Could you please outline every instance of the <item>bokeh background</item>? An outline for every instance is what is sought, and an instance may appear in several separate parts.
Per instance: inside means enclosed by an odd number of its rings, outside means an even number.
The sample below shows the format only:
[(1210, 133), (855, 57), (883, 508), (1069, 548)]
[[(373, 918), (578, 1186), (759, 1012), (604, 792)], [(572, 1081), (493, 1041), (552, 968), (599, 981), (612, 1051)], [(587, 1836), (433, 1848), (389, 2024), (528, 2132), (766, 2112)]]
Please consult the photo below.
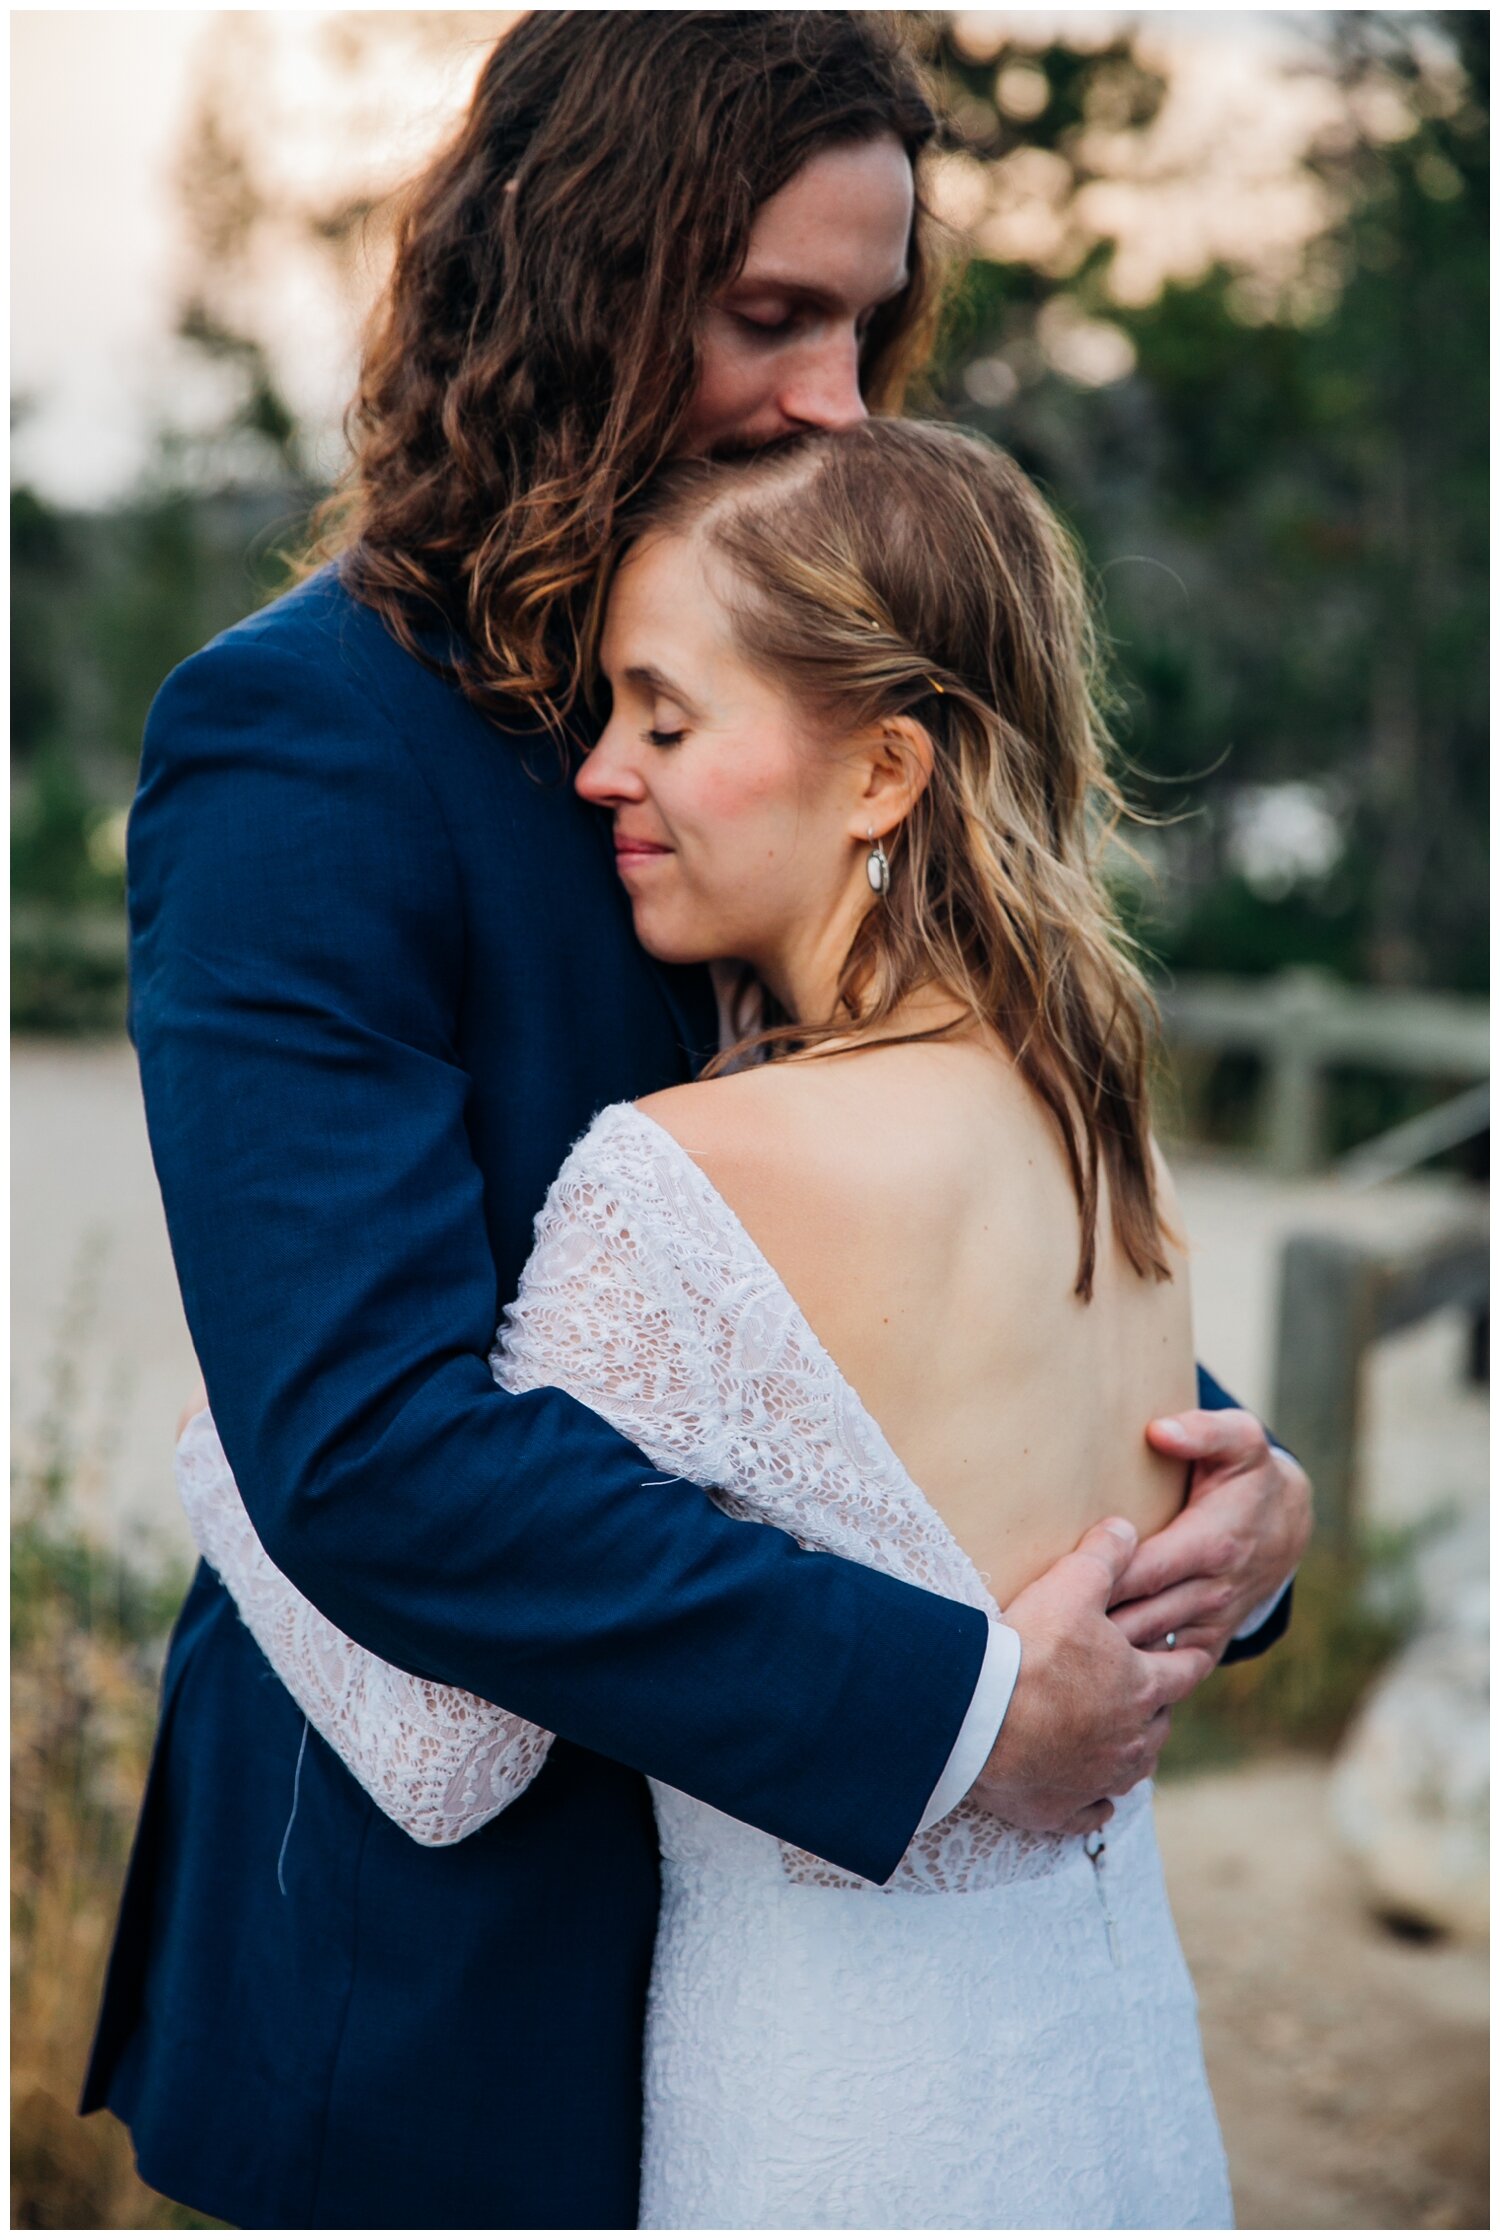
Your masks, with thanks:
[[(1151, 823), (1119, 857), (1122, 902), (1151, 956), (1172, 1043), (1160, 1084), (1194, 1247), (1199, 1353), (1308, 1460), (1320, 1494), (1319, 1534), (1289, 1644), (1261, 1666), (1216, 1676), (1174, 1737), (1161, 1802), (1163, 1841), (1247, 2227), (1479, 2227), (1485, 2223), (1488, 13), (926, 13), (908, 18), (934, 65), (948, 115), (929, 199), (951, 230), (961, 270), (926, 408), (985, 430), (1042, 480), (1086, 544), (1114, 656), (1122, 778)], [(393, 195), (455, 120), (505, 13), (13, 13), (13, 2222), (22, 2228), (202, 2223), (141, 2187), (114, 2119), (71, 2114), (150, 1735), (165, 1628), (186, 1582), (169, 1453), (175, 1414), (193, 1382), (124, 1029), (123, 837), (144, 714), (173, 663), (275, 591), (310, 509), (341, 461), (360, 319), (380, 285)]]

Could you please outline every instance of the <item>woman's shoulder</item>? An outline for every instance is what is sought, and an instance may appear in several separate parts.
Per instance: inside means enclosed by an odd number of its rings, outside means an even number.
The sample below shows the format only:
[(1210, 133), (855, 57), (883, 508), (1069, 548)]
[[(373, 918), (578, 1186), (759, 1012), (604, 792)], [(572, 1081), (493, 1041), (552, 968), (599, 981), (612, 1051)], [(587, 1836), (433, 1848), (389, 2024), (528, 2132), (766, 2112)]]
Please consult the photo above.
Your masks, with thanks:
[(659, 1191), (664, 1176), (680, 1175), (685, 1162), (698, 1167), (715, 1180), (765, 1132), (764, 1100), (731, 1093), (733, 1082), (718, 1080), (686, 1084), (601, 1108), (574, 1142), (554, 1182), (554, 1193), (594, 1192), (638, 1201)]
[(857, 1168), (911, 1151), (914, 1122), (940, 1128), (946, 1113), (957, 1119), (975, 1102), (972, 1061), (939, 1045), (893, 1045), (838, 1050), (753, 1066), (731, 1074), (669, 1088), (639, 1100), (632, 1109), (655, 1121), (690, 1151), (701, 1146), (717, 1156), (765, 1164), (810, 1163), (819, 1168)]
[(723, 1101), (708, 1102), (708, 1084), (693, 1084), (656, 1093), (635, 1102), (621, 1101), (600, 1108), (573, 1143), (552, 1185), (552, 1200), (583, 1201), (613, 1219), (619, 1210), (639, 1212), (653, 1198), (674, 1205), (681, 1203), (680, 1178), (685, 1164), (695, 1164), (711, 1173), (730, 1151), (736, 1133)]
[(814, 1066), (781, 1062), (750, 1067), (738, 1072), (678, 1085), (639, 1099), (628, 1109), (654, 1123), (694, 1159), (782, 1162), (805, 1154), (814, 1137), (817, 1116), (828, 1109), (826, 1067), (823, 1082), (813, 1080)]
[(629, 1109), (664, 1129), (703, 1170), (756, 1233), (770, 1226), (752, 1217), (768, 1206), (782, 1231), (788, 1219), (805, 1220), (822, 1240), (858, 1230), (872, 1217), (899, 1219), (903, 1227), (948, 1224), (999, 1175), (1020, 1174), (1052, 1139), (1052, 1123), (1020, 1081), (1011, 1059), (983, 1047), (941, 1042), (893, 1043), (769, 1064), (659, 1092)]
[(872, 1110), (873, 1080), (839, 1058), (765, 1064), (741, 1072), (671, 1088), (640, 1100), (631, 1110), (669, 1135), (758, 1239), (783, 1231), (789, 1222), (818, 1232), (835, 1231), (855, 1206), (888, 1188), (894, 1147), (889, 1112)]

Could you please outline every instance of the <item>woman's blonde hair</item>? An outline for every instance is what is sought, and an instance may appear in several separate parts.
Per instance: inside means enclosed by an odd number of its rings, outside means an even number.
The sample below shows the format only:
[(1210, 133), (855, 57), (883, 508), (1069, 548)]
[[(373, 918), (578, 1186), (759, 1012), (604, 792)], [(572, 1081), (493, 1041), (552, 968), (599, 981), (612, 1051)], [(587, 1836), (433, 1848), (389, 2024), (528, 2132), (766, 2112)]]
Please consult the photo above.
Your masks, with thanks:
[(1092, 1296), (1102, 1159), (1117, 1238), (1135, 1271), (1169, 1281), (1151, 1151), (1147, 1067), (1159, 1015), (1099, 873), (1100, 854), (1127, 807), (1107, 767), (1097, 642), (1082, 565), (1066, 530), (1015, 462), (990, 444), (952, 426), (888, 419), (798, 438), (747, 458), (670, 467), (625, 520), (621, 551), (650, 533), (693, 533), (727, 561), (736, 579), (731, 618), (740, 653), (835, 739), (903, 716), (922, 726), (933, 746), (932, 776), (896, 834), (888, 835), (889, 891), (864, 917), (842, 968), (835, 1016), (822, 1023), (775, 1024), (739, 1045), (813, 1050), (858, 1026), (875, 1030), (918, 990), (937, 983), (963, 1001), (968, 1017), (995, 1030), (1057, 1124), (1079, 1205), (1082, 1236), (1074, 1290)]

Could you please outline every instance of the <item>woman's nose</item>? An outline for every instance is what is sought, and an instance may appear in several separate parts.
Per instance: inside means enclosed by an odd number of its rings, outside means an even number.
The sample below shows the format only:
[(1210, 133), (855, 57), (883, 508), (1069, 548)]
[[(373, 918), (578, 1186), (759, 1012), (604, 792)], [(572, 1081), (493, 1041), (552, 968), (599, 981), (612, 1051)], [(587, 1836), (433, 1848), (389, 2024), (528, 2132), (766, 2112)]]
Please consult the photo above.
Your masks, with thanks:
[(608, 807), (618, 802), (640, 800), (644, 793), (643, 780), (628, 751), (628, 743), (620, 738), (615, 724), (611, 722), (582, 762), (575, 778), (575, 791), (584, 801)]
[(869, 415), (860, 388), (860, 343), (852, 327), (823, 336), (802, 355), (779, 399), (784, 417), (802, 427), (834, 430), (859, 424)]

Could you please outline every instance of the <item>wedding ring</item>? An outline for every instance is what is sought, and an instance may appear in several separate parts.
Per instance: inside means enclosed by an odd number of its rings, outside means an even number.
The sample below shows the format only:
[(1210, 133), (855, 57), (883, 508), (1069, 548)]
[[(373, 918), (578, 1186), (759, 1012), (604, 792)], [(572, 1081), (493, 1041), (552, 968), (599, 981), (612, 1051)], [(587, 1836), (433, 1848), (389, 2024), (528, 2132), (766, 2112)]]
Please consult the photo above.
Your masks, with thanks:
[(1175, 1631), (1169, 1631), (1164, 1638), (1164, 1647), (1168, 1650), (1175, 1648), (1177, 1637)]

